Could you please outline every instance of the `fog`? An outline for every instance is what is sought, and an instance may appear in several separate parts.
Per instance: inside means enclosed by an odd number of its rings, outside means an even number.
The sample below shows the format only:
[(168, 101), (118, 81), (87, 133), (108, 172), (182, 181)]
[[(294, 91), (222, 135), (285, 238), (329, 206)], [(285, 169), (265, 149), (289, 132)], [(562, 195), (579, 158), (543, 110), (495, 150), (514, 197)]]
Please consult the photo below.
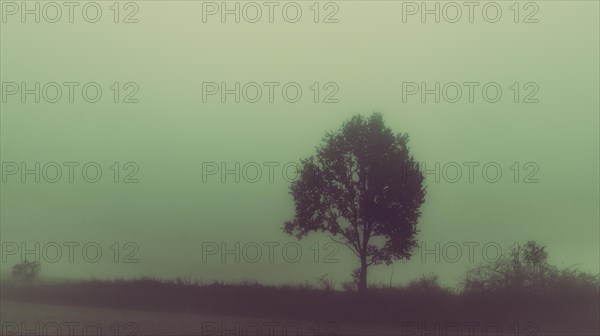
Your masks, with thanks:
[[(548, 247), (550, 264), (565, 267), (575, 265), (586, 272), (599, 273), (599, 68), (597, 3), (544, 2), (536, 24), (514, 23), (508, 3), (501, 2), (506, 18), (495, 24), (460, 22), (422, 23), (417, 15), (402, 22), (402, 4), (360, 1), (339, 3), (336, 23), (315, 23), (309, 3), (301, 2), (304, 18), (295, 24), (263, 18), (259, 23), (222, 23), (218, 15), (204, 17), (201, 2), (140, 2), (137, 24), (112, 23), (112, 13), (105, 7), (105, 20), (98, 23), (23, 24), (11, 16), (1, 25), (1, 58), (2, 102), (0, 118), (2, 175), (0, 213), (3, 273), (24, 258), (40, 257), (43, 276), (61, 278), (187, 277), (228, 282), (253, 281), (272, 284), (312, 282), (325, 273), (339, 286), (359, 264), (356, 257), (318, 232), (300, 241), (283, 233), (282, 224), (294, 216), (293, 199), (288, 192), (296, 163), (314, 153), (326, 132), (337, 130), (351, 115), (381, 112), (388, 128), (410, 134), (410, 153), (426, 167), (427, 191), (418, 237), (423, 248), (410, 260), (373, 268), (368, 277), (371, 283), (400, 284), (433, 271), (445, 285), (457, 285), (468, 268), (495, 258), (498, 247), (505, 255), (514, 244), (534, 240)], [(92, 98), (98, 85), (103, 93), (96, 103), (85, 101)], [(498, 86), (503, 93), (496, 103), (495, 91)], [(51, 103), (59, 86), (62, 97)], [(322, 7), (321, 16), (332, 11)], [(71, 84), (73, 102), (68, 101)]]

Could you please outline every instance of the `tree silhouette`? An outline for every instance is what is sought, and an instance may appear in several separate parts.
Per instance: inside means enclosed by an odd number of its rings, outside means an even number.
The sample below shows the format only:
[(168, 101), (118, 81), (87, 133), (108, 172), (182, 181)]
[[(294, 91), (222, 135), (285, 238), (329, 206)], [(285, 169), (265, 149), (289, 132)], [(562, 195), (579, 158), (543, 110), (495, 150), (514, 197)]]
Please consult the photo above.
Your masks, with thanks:
[(15, 280), (23, 284), (29, 284), (33, 281), (38, 277), (41, 270), (40, 262), (28, 262), (26, 259), (24, 262), (14, 265), (12, 269), (12, 275)]
[(471, 291), (488, 291), (493, 290), (508, 289), (517, 291), (521, 290), (532, 291), (544, 289), (549, 285), (548, 282), (557, 275), (557, 269), (547, 263), (548, 254), (545, 247), (534, 241), (529, 241), (522, 245), (517, 244), (511, 248), (510, 258), (501, 259), (493, 263), (482, 265), (470, 270), (467, 274), (464, 284), (465, 289)]
[(389, 264), (398, 259), (409, 259), (416, 246), (415, 236), (418, 231), (416, 227), (421, 214), (420, 209), (425, 197), (424, 178), (407, 147), (408, 135), (400, 133), (396, 135), (385, 125), (381, 114), (373, 113), (370, 117), (356, 116), (345, 122), (338, 131), (326, 134), (315, 155), (301, 161), (298, 180), (294, 181), (289, 189), (295, 203), (295, 219), (284, 223), (285, 232), (300, 239), (312, 231), (326, 232), (332, 240), (348, 247), (360, 259), (360, 268), (355, 270), (359, 292), (367, 289), (367, 270), (370, 265)]

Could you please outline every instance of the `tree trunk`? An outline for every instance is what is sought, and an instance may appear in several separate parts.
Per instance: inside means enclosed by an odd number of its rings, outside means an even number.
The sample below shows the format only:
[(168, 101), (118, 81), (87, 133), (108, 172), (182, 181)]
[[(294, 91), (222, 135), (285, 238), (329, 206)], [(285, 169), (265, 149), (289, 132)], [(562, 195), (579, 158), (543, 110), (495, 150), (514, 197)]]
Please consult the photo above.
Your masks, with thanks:
[(367, 263), (366, 256), (361, 256), (361, 265), (359, 277), (358, 287), (358, 291), (363, 293), (366, 292), (367, 288), (367, 270), (368, 266)]

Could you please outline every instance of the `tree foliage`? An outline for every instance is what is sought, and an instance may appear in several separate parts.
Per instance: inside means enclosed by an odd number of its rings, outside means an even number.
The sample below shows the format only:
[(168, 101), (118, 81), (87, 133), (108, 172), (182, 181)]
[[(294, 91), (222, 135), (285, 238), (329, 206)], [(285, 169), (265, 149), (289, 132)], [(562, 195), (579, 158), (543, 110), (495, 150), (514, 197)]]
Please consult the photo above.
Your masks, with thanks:
[(529, 241), (523, 245), (516, 244), (511, 250), (510, 256), (488, 264), (481, 265), (467, 272), (463, 285), (463, 290), (468, 293), (501, 293), (505, 295), (515, 294), (522, 295), (534, 295), (554, 297), (559, 296), (575, 298), (580, 297), (598, 296), (600, 289), (600, 275), (595, 275), (572, 268), (560, 269), (548, 263), (548, 254), (545, 247), (533, 241)]
[(39, 262), (34, 262), (36, 261), (30, 262), (26, 260), (24, 262), (14, 265), (12, 269), (12, 274), (13, 278), (20, 283), (27, 284), (32, 282), (37, 279), (41, 270), (41, 266)]
[(381, 114), (375, 113), (369, 117), (355, 116), (343, 124), (338, 131), (326, 134), (315, 155), (301, 161), (298, 180), (292, 183), (290, 192), (295, 201), (295, 219), (284, 223), (284, 230), (289, 234), (301, 238), (312, 232), (326, 232), (331, 239), (348, 247), (360, 259), (359, 280), (359, 290), (366, 289), (367, 266), (390, 263), (394, 260), (409, 258), (416, 247), (417, 224), (421, 214), (420, 209), (425, 197), (424, 179), (407, 146), (408, 134), (394, 134), (391, 129), (385, 126)]

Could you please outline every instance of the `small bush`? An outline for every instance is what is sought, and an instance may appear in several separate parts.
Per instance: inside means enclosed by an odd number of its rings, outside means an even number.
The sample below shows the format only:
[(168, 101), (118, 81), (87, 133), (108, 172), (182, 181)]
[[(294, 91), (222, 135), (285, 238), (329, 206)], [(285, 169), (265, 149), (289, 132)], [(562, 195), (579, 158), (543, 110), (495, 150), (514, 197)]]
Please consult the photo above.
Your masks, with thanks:
[(14, 265), (12, 269), (12, 274), (13, 278), (17, 283), (24, 284), (30, 284), (37, 279), (41, 270), (40, 262), (29, 262), (26, 260), (19, 264)]

